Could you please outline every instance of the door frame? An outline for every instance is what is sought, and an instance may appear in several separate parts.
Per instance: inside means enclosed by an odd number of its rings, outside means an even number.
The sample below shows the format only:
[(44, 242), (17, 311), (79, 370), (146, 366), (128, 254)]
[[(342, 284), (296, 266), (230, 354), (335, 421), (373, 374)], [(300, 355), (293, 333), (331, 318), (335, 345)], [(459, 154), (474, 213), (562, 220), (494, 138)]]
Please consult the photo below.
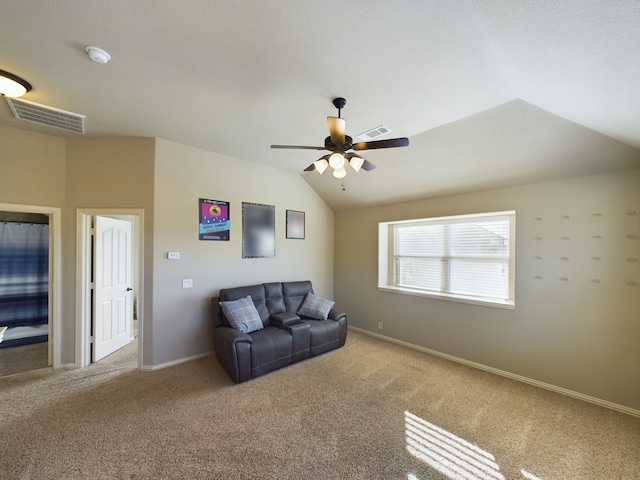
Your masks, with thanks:
[(137, 307), (138, 329), (138, 369), (142, 368), (143, 351), (144, 297), (144, 209), (102, 208), (78, 208), (76, 223), (77, 228), (76, 289), (76, 363), (78, 367), (88, 366), (91, 362), (91, 324), (92, 320), (91, 287), (90, 281), (92, 268), (91, 249), (92, 244), (91, 233), (91, 220), (93, 216), (131, 217), (132, 222), (134, 242), (132, 246), (133, 256), (137, 261), (137, 269), (134, 261), (134, 273), (139, 291), (134, 292), (138, 298)]
[(61, 268), (61, 208), (53, 207), (0, 203), (0, 210), (6, 211), (45, 214), (49, 216), (49, 267), (48, 318), (49, 325), (48, 340), (48, 362), (54, 369), (61, 368), (61, 348), (60, 341), (62, 337), (61, 312), (62, 305), (61, 300), (62, 293)]

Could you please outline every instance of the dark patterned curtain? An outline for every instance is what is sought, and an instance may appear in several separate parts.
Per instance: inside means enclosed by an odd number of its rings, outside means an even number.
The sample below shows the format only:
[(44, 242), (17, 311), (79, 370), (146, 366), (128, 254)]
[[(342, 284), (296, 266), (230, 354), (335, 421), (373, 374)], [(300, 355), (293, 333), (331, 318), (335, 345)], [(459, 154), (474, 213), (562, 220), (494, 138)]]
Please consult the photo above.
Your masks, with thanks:
[(48, 273), (49, 225), (24, 223), (0, 222), (0, 326), (13, 327), (48, 324)]

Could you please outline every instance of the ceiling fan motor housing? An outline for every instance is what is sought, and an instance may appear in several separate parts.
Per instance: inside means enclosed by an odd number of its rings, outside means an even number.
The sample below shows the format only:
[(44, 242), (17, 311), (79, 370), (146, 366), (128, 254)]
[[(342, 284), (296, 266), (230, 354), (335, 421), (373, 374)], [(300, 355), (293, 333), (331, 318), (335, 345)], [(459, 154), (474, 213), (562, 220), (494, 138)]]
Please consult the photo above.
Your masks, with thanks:
[(343, 145), (339, 145), (331, 141), (330, 136), (325, 138), (325, 147), (327, 150), (334, 151), (346, 152), (348, 150), (352, 148), (352, 137), (345, 135), (345, 142)]

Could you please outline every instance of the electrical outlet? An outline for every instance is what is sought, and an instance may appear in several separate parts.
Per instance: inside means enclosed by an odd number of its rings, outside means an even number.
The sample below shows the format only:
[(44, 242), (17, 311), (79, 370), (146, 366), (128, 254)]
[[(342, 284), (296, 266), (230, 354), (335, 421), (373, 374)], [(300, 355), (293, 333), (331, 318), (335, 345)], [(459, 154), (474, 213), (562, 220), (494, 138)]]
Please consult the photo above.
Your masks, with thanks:
[(183, 279), (183, 288), (193, 288), (193, 280), (191, 279)]
[(383, 323), (384, 322), (380, 321), (378, 323), (378, 329), (382, 330), (383, 328)]

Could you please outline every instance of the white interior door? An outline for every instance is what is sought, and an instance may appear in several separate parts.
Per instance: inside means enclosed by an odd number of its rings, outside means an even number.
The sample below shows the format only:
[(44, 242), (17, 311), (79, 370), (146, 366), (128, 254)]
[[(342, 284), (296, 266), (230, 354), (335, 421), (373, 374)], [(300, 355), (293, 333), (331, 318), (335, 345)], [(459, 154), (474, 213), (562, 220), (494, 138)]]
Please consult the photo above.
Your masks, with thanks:
[(95, 216), (94, 250), (94, 282), (93, 341), (93, 362), (96, 362), (126, 345), (132, 340), (133, 313), (132, 270), (132, 243), (131, 222), (105, 217)]

